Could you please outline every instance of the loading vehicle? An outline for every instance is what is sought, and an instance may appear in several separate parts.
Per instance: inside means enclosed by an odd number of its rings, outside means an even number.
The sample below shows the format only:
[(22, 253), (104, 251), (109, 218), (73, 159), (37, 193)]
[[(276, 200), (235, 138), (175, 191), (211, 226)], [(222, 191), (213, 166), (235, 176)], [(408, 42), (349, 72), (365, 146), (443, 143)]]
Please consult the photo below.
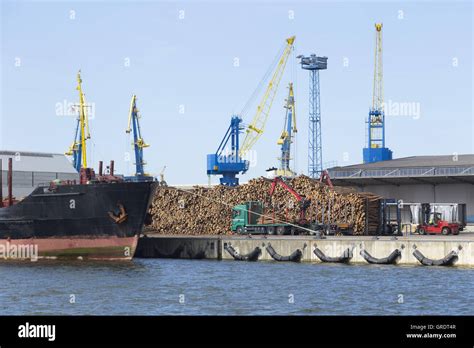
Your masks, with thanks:
[(427, 234), (435, 234), (450, 235), (448, 234), (458, 235), (460, 230), (460, 225), (457, 223), (451, 223), (447, 221), (442, 219), (442, 214), (438, 212), (432, 212), (429, 202), (422, 205), (422, 222), (417, 228), (417, 232), (422, 235)]
[(298, 218), (292, 221), (287, 217), (283, 220), (277, 217), (274, 207), (269, 203), (265, 203), (261, 201), (250, 201), (234, 206), (232, 210), (232, 219), (231, 230), (239, 234), (263, 234), (292, 235), (307, 234), (311, 235), (324, 234), (338, 234), (342, 231), (346, 232), (351, 229), (349, 224), (344, 224), (340, 230), (338, 224), (324, 224), (307, 218), (306, 213), (311, 204), (311, 200), (295, 191), (282, 177), (277, 176), (271, 180), (267, 178), (262, 178), (271, 183), (269, 194), (270, 200), (273, 195), (277, 186), (280, 186), (291, 194), (297, 200), (299, 208)]

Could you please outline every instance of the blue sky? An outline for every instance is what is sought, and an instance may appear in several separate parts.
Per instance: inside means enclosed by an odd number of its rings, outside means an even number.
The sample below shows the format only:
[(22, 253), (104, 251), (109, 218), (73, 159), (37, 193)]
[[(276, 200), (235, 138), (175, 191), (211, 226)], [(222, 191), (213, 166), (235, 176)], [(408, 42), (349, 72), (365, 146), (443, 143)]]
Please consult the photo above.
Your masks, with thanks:
[[(207, 183), (205, 155), (216, 150), (233, 114), (239, 112), (250, 96), (287, 37), (296, 34), (295, 55), (315, 53), (328, 57), (328, 70), (321, 72), (321, 94), (324, 162), (335, 161), (342, 166), (361, 162), (365, 136), (365, 121), (371, 101), (374, 56), (374, 22), (384, 22), (384, 71), (385, 99), (393, 106), (409, 103), (420, 110), (409, 115), (387, 115), (386, 141), (396, 157), (436, 154), (473, 153), (473, 6), (471, 2), (365, 2), (267, 1), (244, 2), (192, 1), (170, 2), (95, 1), (77, 2), (55, 1), (6, 1), (1, 5), (1, 82), (0, 149), (64, 153), (72, 141), (75, 123), (73, 116), (57, 115), (58, 104), (77, 101), (76, 72), (82, 68), (83, 86), (87, 99), (95, 105), (95, 116), (91, 123), (92, 141), (89, 145), (91, 162), (116, 160), (118, 171), (128, 174), (134, 172), (131, 163), (125, 161), (125, 152), (131, 152), (130, 140), (125, 132), (131, 94), (137, 93), (144, 139), (152, 146), (145, 150), (148, 172), (156, 174), (166, 165), (166, 180), (174, 184)], [(295, 58), (291, 59), (284, 75), (264, 134), (254, 148), (257, 154), (257, 165), (242, 177), (243, 181), (265, 174), (265, 169), (277, 165), (279, 150), (276, 142), (283, 127), (285, 88), (290, 80), (295, 83), (298, 127), (296, 169), (303, 174), (307, 169), (308, 73), (300, 69)], [(243, 121), (250, 122), (253, 115), (251, 111)], [(235, 58), (239, 59), (239, 67), (234, 66)]]

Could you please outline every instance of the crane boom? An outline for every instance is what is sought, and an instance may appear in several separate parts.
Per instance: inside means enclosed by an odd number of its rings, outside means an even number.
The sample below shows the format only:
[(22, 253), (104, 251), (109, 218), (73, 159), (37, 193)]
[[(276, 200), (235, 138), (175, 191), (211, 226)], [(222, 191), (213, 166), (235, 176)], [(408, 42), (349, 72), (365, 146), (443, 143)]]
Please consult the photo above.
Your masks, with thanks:
[(375, 55), (373, 90), (373, 96), (372, 109), (378, 111), (383, 112), (384, 91), (383, 88), (383, 61), (382, 28), (382, 23), (376, 23), (375, 26), (376, 30), (375, 35), (376, 38)]
[(259, 138), (263, 132), (279, 85), (295, 40), (295, 35), (286, 40), (287, 44), (280, 58), (277, 66), (274, 72), (261, 101), (257, 108), (256, 114), (246, 130), (246, 135), (240, 149), (239, 155), (242, 157), (249, 151)]

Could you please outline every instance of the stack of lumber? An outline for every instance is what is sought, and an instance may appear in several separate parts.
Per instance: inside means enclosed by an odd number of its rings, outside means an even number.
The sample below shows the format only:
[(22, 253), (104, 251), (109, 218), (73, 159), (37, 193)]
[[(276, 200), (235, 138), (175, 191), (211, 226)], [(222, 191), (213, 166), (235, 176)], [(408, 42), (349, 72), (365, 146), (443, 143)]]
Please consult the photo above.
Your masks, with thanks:
[[(233, 188), (224, 186), (204, 187), (197, 186), (186, 190), (174, 187), (160, 187), (157, 191), (151, 209), (153, 220), (151, 228), (155, 233), (196, 235), (207, 234), (229, 234), (232, 216), (232, 207), (250, 201), (261, 201), (265, 203), (265, 221), (276, 219), (281, 222), (287, 221), (293, 223), (298, 220), (300, 210), (297, 199), (282, 187), (278, 186), (270, 198), (269, 191), (271, 184), (263, 178), (251, 179), (248, 183)], [(323, 223), (346, 223), (351, 225), (355, 234), (374, 234), (378, 223), (378, 205), (379, 197), (369, 193), (359, 193), (351, 189), (338, 187), (331, 189), (326, 185), (306, 176), (299, 176), (286, 182), (298, 193), (311, 200), (311, 204), (307, 211), (307, 220), (316, 220)]]

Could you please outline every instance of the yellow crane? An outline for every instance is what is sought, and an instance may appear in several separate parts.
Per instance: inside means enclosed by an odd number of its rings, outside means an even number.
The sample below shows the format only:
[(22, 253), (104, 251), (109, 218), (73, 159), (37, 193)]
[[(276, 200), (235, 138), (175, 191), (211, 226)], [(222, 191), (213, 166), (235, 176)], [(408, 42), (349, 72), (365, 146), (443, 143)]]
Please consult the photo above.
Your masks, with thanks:
[(248, 152), (257, 141), (262, 134), (264, 130), (272, 105), (286, 66), (287, 62), (292, 50), (295, 39), (295, 35), (286, 39), (286, 46), (279, 60), (275, 70), (264, 94), (259, 104), (255, 115), (252, 121), (248, 126), (246, 130), (246, 134), (239, 153), (242, 158)]
[(68, 151), (65, 154), (73, 157), (73, 165), (75, 169), (79, 172), (81, 168), (87, 168), (87, 145), (86, 141), (90, 139), (90, 135), (87, 110), (87, 105), (84, 94), (82, 88), (81, 70), (79, 70), (77, 76), (77, 85), (76, 89), (79, 93), (79, 114), (77, 119), (77, 123), (74, 140)]

